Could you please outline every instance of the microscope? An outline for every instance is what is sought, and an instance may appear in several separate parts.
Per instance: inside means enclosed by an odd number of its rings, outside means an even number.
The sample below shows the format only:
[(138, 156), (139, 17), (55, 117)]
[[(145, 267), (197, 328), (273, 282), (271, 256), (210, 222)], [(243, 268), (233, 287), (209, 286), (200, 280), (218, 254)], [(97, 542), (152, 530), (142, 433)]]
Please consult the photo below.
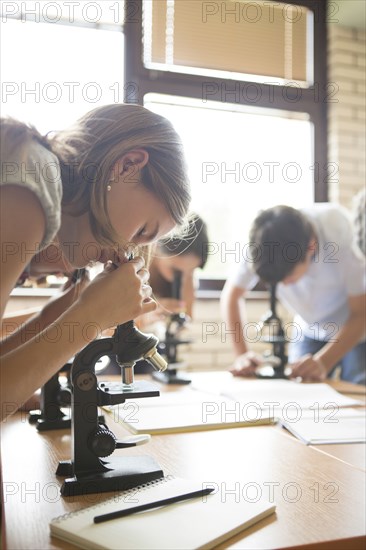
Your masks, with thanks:
[(261, 331), (262, 335), (260, 341), (268, 343), (272, 345), (272, 349), (263, 354), (264, 362), (257, 370), (256, 375), (259, 378), (269, 378), (273, 379), (280, 378), (287, 378), (285, 372), (285, 368), (287, 364), (286, 346), (287, 340), (285, 336), (282, 323), (276, 312), (276, 283), (270, 284), (270, 309), (260, 323)]
[[(169, 367), (163, 372), (152, 371), (152, 377), (161, 383), (170, 384), (188, 384), (192, 381), (178, 372), (178, 367), (180, 363), (178, 359), (178, 346), (184, 344), (190, 343), (190, 340), (186, 340), (179, 338), (179, 334), (186, 324), (188, 320), (188, 316), (184, 312), (172, 313), (169, 317), (167, 321), (164, 340), (159, 343), (159, 352), (165, 357)], [(179, 300), (181, 299), (181, 292), (182, 272), (175, 269), (172, 287), (172, 298)]]
[[(60, 461), (56, 475), (66, 477), (61, 488), (61, 495), (66, 496), (111, 491), (122, 491), (162, 477), (163, 473), (160, 467), (154, 459), (148, 456), (124, 457), (109, 457), (115, 450), (138, 445), (139, 442), (131, 438), (126, 440), (118, 441), (113, 433), (98, 417), (98, 407), (123, 403), (128, 399), (136, 399), (148, 397), (159, 396), (159, 392), (151, 382), (134, 380), (134, 364), (141, 359), (145, 359), (158, 371), (166, 370), (167, 364), (157, 351), (158, 340), (154, 335), (141, 333), (135, 326), (133, 320), (116, 327), (113, 337), (96, 340), (87, 345), (74, 359), (70, 377), (73, 388), (71, 400), (72, 460)], [(98, 382), (95, 372), (95, 366), (99, 359), (104, 356), (115, 357), (121, 369), (121, 382)]]

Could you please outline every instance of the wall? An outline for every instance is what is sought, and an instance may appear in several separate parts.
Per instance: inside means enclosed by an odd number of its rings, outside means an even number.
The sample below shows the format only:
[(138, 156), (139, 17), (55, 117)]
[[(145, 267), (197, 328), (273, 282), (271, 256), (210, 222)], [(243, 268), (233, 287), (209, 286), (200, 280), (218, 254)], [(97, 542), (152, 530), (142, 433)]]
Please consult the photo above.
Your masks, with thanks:
[[(227, 333), (225, 324), (222, 319), (218, 299), (200, 299), (195, 302), (194, 319), (187, 332), (188, 337), (192, 338), (192, 344), (180, 346), (179, 359), (185, 362), (188, 370), (223, 370), (229, 368), (235, 359), (231, 343), (231, 336)], [(248, 292), (246, 303), (246, 326), (248, 338), (251, 340), (249, 345), (251, 350), (261, 353), (269, 348), (268, 344), (256, 341), (260, 334), (258, 324), (263, 316), (269, 309), (269, 296), (262, 297), (268, 293), (260, 292), (261, 298), (255, 298), (255, 293)], [(291, 319), (290, 315), (279, 304), (278, 313), (285, 326)]]
[(329, 99), (328, 107), (329, 133), (329, 161), (339, 167), (339, 173), (329, 180), (329, 200), (341, 203), (348, 208), (352, 207), (353, 196), (360, 190), (365, 188), (365, 117), (366, 113), (365, 102), (365, 31), (358, 29), (342, 26), (337, 23), (331, 23), (328, 28), (328, 70), (329, 92), (334, 92), (334, 96)]

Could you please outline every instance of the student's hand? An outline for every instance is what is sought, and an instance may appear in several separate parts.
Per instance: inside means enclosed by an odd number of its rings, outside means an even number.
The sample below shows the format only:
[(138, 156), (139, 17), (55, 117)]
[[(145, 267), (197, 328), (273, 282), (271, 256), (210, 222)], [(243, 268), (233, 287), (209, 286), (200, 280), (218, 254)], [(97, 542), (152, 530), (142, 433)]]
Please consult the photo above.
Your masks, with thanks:
[(257, 368), (263, 364), (263, 360), (262, 356), (252, 351), (249, 351), (239, 356), (235, 361), (230, 371), (234, 376), (244, 376), (242, 377), (250, 376), (254, 376)]
[(327, 370), (320, 359), (316, 359), (313, 355), (309, 354), (303, 356), (300, 360), (293, 364), (289, 365), (292, 370), (290, 377), (293, 378), (302, 378), (303, 381), (319, 382), (325, 380), (327, 376)]
[(97, 276), (82, 293), (76, 306), (82, 309), (85, 322), (94, 322), (101, 331), (136, 318), (140, 315), (156, 310), (156, 302), (151, 298), (152, 290), (148, 284), (149, 274), (142, 257), (139, 256), (117, 267), (110, 263), (106, 264), (104, 271)]

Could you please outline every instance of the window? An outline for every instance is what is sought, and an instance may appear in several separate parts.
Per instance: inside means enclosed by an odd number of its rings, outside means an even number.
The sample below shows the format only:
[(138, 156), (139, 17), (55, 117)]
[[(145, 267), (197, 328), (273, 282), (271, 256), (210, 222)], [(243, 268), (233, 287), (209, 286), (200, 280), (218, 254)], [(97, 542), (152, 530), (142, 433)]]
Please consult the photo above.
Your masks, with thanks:
[[(124, 40), (121, 21), (123, 15), (121, 2), (74, 2), (18, 2), (2, 3), (1, 59), (2, 75), (2, 89), (1, 112), (2, 116), (9, 115), (34, 125), (42, 132), (61, 129), (69, 125), (86, 112), (101, 105), (125, 100), (124, 79)], [(118, 4), (120, 9), (116, 11)]]
[(314, 203), (312, 143), (313, 139), (313, 125), (306, 114), (297, 114), (285, 112), (275, 112), (253, 107), (226, 106), (216, 102), (210, 102), (204, 105), (198, 100), (154, 94), (146, 94), (144, 103), (146, 107), (170, 119), (182, 138), (188, 162), (192, 193), (192, 209), (201, 215), (208, 224), (210, 241), (208, 261), (204, 273), (205, 278), (225, 278), (229, 266), (242, 260), (245, 242), (254, 213), (260, 208), (267, 208), (278, 202), (284, 202), (297, 208)]
[[(132, 21), (126, 21), (126, 50), (132, 54), (126, 57), (126, 80), (134, 83), (137, 92), (134, 100), (170, 118), (183, 139), (187, 155), (193, 195), (192, 207), (208, 221), (211, 241), (210, 258), (203, 276), (209, 279), (225, 279), (232, 263), (239, 261), (251, 221), (260, 209), (281, 203), (299, 207), (327, 199), (327, 180), (328, 174), (326, 117), (327, 98), (332, 92), (326, 81), (326, 3), (315, 0), (302, 0), (282, 2), (231, 0), (216, 2), (173, 0), (145, 0)], [(132, 11), (137, 2), (126, 0)], [(141, 34), (135, 29), (140, 26)]]
[(204, 277), (225, 279), (230, 264), (237, 261), (237, 245), (245, 243), (248, 228), (258, 209), (285, 202), (296, 207), (327, 199), (328, 164), (327, 159), (327, 99), (333, 96), (326, 77), (326, 3), (318, 0), (301, 0), (282, 2), (238, 0), (209, 1), (197, 0), (125, 0), (125, 2), (2, 2), (2, 112), (33, 123), (42, 131), (63, 128), (87, 111), (99, 105), (123, 101), (140, 103), (170, 118), (185, 141), (193, 195), (192, 207), (208, 221), (212, 244), (210, 259)]

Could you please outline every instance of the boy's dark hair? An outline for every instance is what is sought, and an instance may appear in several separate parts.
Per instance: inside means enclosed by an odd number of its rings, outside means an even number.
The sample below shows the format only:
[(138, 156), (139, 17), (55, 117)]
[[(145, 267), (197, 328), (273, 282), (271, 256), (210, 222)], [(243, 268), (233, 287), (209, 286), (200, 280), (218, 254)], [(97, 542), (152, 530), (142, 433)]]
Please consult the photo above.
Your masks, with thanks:
[(315, 235), (313, 226), (303, 213), (291, 207), (283, 205), (279, 205), (260, 212), (253, 223), (250, 232), (250, 254), (254, 270), (263, 281), (270, 283), (276, 283), (281, 281), (292, 272), (296, 265), (305, 260), (311, 238)]
[(159, 247), (167, 256), (193, 254), (201, 260), (199, 266), (201, 269), (205, 266), (208, 256), (208, 239), (207, 226), (200, 216), (193, 214), (188, 221), (188, 225), (184, 232), (184, 236), (180, 237), (174, 237), (159, 243)]

